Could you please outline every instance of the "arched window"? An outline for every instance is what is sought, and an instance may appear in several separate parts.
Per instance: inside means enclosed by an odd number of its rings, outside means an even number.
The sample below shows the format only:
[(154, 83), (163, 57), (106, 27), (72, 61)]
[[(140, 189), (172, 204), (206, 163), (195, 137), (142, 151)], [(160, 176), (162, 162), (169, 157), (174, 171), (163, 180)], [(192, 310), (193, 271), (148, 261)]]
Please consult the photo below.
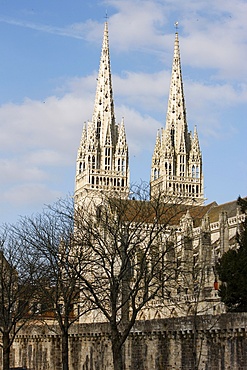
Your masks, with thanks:
[(185, 174), (185, 164), (184, 166), (185, 160), (184, 155), (180, 155), (180, 176), (184, 176)]
[(172, 175), (172, 166), (170, 162), (169, 167), (169, 175)]
[(101, 125), (101, 121), (99, 117), (97, 121), (96, 133), (96, 137), (99, 138), (100, 137)]
[(175, 140), (175, 130), (173, 127), (171, 130), (171, 141), (173, 146), (174, 146)]
[(110, 170), (110, 165), (111, 167), (110, 163), (111, 153), (111, 149), (108, 147), (106, 147), (105, 150), (105, 170)]
[(82, 164), (82, 162), (80, 162), (79, 165), (79, 174), (81, 174)]
[(158, 172), (156, 168), (154, 170), (154, 180), (157, 179), (158, 175)]
[(124, 174), (126, 169), (125, 168), (125, 161), (126, 160), (122, 159), (122, 176)]
[(92, 169), (95, 169), (95, 156), (92, 156)]
[(196, 166), (196, 178), (199, 178), (200, 173), (199, 168), (199, 166)]
[(193, 164), (192, 169), (192, 177), (195, 178), (196, 176), (195, 170), (195, 166)]

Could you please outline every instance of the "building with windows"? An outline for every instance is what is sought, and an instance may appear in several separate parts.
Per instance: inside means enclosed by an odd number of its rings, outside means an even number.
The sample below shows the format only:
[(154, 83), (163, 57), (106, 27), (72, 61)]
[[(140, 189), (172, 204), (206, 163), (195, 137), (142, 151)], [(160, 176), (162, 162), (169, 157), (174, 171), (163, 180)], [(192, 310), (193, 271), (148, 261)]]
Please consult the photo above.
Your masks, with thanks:
[[(104, 220), (104, 200), (114, 197), (124, 205), (127, 211), (128, 230), (123, 222), (123, 240), (117, 240), (113, 231), (109, 245), (119, 242), (119, 253), (115, 259), (109, 261), (112, 270), (119, 268), (118, 260), (125, 260), (130, 277), (122, 281), (119, 306), (125, 310), (116, 312), (120, 323), (128, 322), (128, 313), (133, 307), (128, 301), (128, 283), (135, 278), (135, 273), (123, 247), (134, 222), (140, 221), (141, 233), (133, 227), (135, 237), (133, 258), (141, 258), (142, 246), (150, 236), (150, 231), (160, 227), (161, 233), (156, 235), (159, 242), (148, 250), (159, 254), (159, 248), (167, 248), (166, 257), (170, 263), (156, 264), (156, 270), (162, 284), (162, 275), (166, 273), (164, 266), (172, 266), (172, 286), (168, 286), (165, 299), (161, 294), (148, 302), (138, 313), (137, 320), (131, 330), (125, 343), (124, 357), (126, 369), (163, 369), (167, 368), (178, 369), (215, 369), (226, 367), (234, 369), (246, 368), (247, 336), (246, 332), (247, 318), (246, 313), (223, 315), (224, 309), (218, 295), (218, 284), (215, 266), (220, 256), (230, 248), (237, 248), (236, 233), (245, 216), (240, 211), (236, 201), (219, 205), (215, 202), (204, 204), (202, 155), (196, 127), (192, 135), (188, 128), (179, 49), (179, 38), (176, 32), (166, 125), (158, 132), (152, 159), (149, 199), (135, 200), (130, 194), (128, 148), (124, 123), (117, 124), (115, 119), (108, 36), (108, 25), (106, 21), (105, 26), (92, 121), (84, 125), (77, 156), (75, 186), (75, 210), (80, 213), (81, 209), (91, 204), (96, 208), (92, 218), (87, 219), (88, 225), (100, 223)], [(75, 369), (113, 369), (109, 324), (102, 313), (95, 309), (88, 311), (74, 324), (69, 333), (69, 367)], [(55, 317), (50, 317), (52, 325), (30, 325), (20, 331), (13, 344), (11, 363), (16, 366), (25, 365), (29, 368), (62, 369), (61, 353), (62, 349), (60, 330), (53, 322)], [(89, 245), (89, 260), (83, 260), (88, 267), (89, 278), (97, 285), (101, 270), (94, 276), (93, 265), (98, 270), (104, 263), (100, 263), (106, 246), (103, 242), (95, 264), (93, 251), (100, 227), (95, 231), (96, 237), (86, 229), (86, 239), (79, 239), (79, 246)], [(152, 210), (164, 212), (164, 216), (172, 212), (171, 222), (163, 227), (158, 221), (151, 209), (157, 198), (160, 203)], [(109, 280), (100, 280), (99, 300), (109, 306)], [(6, 262), (0, 253), (0, 261), (5, 268)], [(152, 252), (146, 260), (152, 266)], [(134, 306), (139, 298), (137, 293), (134, 300)], [(120, 225), (116, 217), (116, 231)], [(100, 241), (108, 237), (106, 232)]]
[[(225, 311), (218, 296), (218, 286), (215, 265), (222, 254), (230, 248), (236, 247), (236, 233), (244, 215), (240, 214), (236, 201), (220, 205), (215, 202), (205, 205), (204, 198), (202, 157), (197, 130), (195, 126), (193, 133), (188, 128), (179, 46), (179, 37), (177, 31), (175, 37), (173, 61), (165, 127), (158, 131), (152, 159), (150, 186), (150, 200), (160, 195), (164, 205), (180, 205), (180, 210), (176, 225), (173, 224), (173, 244), (180, 246), (172, 253), (178, 269), (186, 262), (190, 276), (179, 280), (177, 287), (172, 291), (173, 299), (170, 305), (165, 306), (154, 300), (142, 313), (140, 318), (145, 319), (160, 318), (168, 315), (177, 316), (187, 315), (193, 311), (193, 307), (197, 307), (198, 312), (215, 314)], [(108, 24), (106, 21), (104, 33), (92, 120), (84, 126), (77, 157), (75, 187), (75, 204), (78, 208), (85, 197), (101, 200), (102, 194), (113, 194), (133, 203), (130, 197), (128, 148), (126, 137), (124, 122), (117, 124), (115, 119), (108, 34)], [(183, 309), (175, 302), (185, 302)]]

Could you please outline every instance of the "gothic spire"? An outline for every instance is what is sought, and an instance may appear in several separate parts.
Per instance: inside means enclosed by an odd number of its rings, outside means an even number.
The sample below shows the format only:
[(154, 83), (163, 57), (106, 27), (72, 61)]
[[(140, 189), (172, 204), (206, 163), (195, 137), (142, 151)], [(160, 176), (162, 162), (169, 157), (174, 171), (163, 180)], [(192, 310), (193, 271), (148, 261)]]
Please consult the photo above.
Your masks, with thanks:
[(181, 138), (187, 132), (186, 112), (184, 95), (182, 77), (181, 65), (179, 44), (178, 31), (175, 35), (174, 52), (172, 70), (170, 85), (167, 114), (166, 123), (166, 129), (174, 133), (172, 138), (176, 151), (179, 150), (179, 146)]
[(97, 85), (96, 92), (92, 122), (96, 124), (98, 137), (100, 138), (100, 143), (103, 144), (106, 139), (107, 132), (110, 125), (110, 130), (111, 140), (114, 145), (116, 139), (114, 136), (115, 121), (114, 106), (113, 96), (111, 75), (110, 58), (109, 43), (108, 34), (108, 24), (109, 23), (105, 22), (104, 34), (103, 39), (100, 63), (97, 81)]
[(89, 193), (95, 197), (98, 192), (117, 192), (127, 197), (129, 192), (129, 175), (128, 152), (124, 124), (116, 125), (115, 120), (111, 74), (109, 45), (108, 34), (108, 24), (106, 21), (105, 25), (96, 90), (92, 120), (84, 126), (77, 158), (76, 180), (75, 193), (75, 200), (80, 203), (82, 196)]
[(176, 202), (181, 201), (186, 204), (200, 204), (204, 202), (203, 189), (203, 185), (202, 162), (197, 131), (194, 132), (194, 139), (188, 131), (185, 102), (183, 87), (181, 65), (178, 32), (176, 32), (175, 37), (174, 50), (168, 105), (166, 120), (166, 126), (162, 130), (160, 147), (158, 157), (157, 154), (157, 141), (155, 146), (152, 164), (150, 188), (151, 188), (151, 198), (161, 192), (164, 196), (165, 201), (170, 202)]

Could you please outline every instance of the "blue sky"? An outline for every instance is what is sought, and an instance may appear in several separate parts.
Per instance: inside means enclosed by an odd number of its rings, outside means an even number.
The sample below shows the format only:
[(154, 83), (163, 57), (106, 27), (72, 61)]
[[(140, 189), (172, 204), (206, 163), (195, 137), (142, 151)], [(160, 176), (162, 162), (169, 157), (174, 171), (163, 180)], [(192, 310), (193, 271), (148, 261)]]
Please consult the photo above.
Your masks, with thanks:
[(108, 15), (111, 61), (116, 118), (118, 123), (124, 116), (130, 155), (131, 182), (149, 181), (151, 160), (157, 129), (165, 124), (175, 33), (174, 22), (178, 20), (182, 68), (188, 123), (190, 131), (197, 125), (203, 157), (204, 179), (206, 202), (224, 203), (247, 195), (247, 62), (247, 2), (243, 0), (186, 0), (111, 0), (107, 1), (85, 0), (21, 0), (1, 0), (0, 5), (0, 128), (0, 222), (15, 222), (19, 216), (39, 212), (44, 206), (67, 194), (73, 195), (76, 157), (83, 123), (92, 117), (96, 84), (106, 11)]

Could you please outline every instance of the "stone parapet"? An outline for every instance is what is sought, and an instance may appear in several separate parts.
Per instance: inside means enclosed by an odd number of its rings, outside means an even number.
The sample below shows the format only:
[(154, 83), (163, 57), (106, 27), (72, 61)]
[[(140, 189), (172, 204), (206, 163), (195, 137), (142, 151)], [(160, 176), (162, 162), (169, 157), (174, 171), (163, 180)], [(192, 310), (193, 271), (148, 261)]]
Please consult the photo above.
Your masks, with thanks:
[[(247, 313), (234, 313), (218, 315), (192, 316), (179, 318), (137, 321), (125, 345), (125, 369), (136, 370), (184, 369), (183, 370), (195, 369), (195, 360), (199, 361), (199, 369), (204, 370), (208, 369), (213, 370), (224, 369), (239, 370), (247, 368)], [(16, 367), (21, 366), (31, 370), (61, 370), (61, 339), (58, 328), (38, 325), (30, 326), (20, 332), (13, 345), (11, 353), (11, 366)], [(69, 339), (70, 370), (113, 370), (109, 326), (105, 323), (93, 323), (91, 324), (75, 324), (71, 327)]]

